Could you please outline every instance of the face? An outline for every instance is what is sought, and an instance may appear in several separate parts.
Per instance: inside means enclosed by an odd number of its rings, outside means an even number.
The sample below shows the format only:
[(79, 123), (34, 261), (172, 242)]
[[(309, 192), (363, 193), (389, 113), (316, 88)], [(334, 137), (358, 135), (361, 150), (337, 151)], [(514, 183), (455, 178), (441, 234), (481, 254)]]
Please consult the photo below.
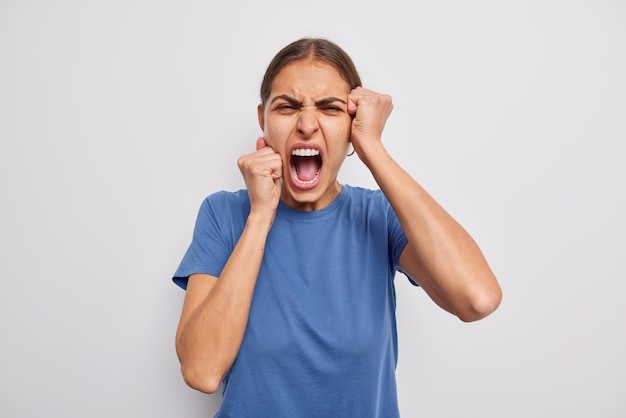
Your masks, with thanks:
[(281, 69), (272, 82), (271, 93), (264, 106), (259, 105), (259, 122), (267, 143), (281, 156), (283, 163), (283, 171), (281, 200), (290, 207), (301, 210), (318, 210), (331, 203), (341, 190), (341, 186), (337, 181), (337, 175), (348, 151), (352, 119), (347, 110), (347, 97), (350, 92), (350, 87), (337, 70), (328, 64), (322, 62), (306, 60), (289, 64)]

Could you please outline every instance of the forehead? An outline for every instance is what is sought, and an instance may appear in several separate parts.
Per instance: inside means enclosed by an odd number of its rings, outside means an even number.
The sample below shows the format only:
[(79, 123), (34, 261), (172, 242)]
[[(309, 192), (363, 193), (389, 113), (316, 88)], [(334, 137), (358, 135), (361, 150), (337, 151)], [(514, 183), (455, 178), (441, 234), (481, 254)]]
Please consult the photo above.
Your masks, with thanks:
[(273, 80), (270, 97), (273, 96), (286, 94), (298, 98), (304, 98), (308, 97), (317, 98), (327, 96), (332, 96), (347, 95), (350, 91), (349, 85), (340, 74), (338, 70), (331, 65), (327, 63), (319, 61), (306, 60), (304, 61), (299, 61), (288, 64), (281, 69)]

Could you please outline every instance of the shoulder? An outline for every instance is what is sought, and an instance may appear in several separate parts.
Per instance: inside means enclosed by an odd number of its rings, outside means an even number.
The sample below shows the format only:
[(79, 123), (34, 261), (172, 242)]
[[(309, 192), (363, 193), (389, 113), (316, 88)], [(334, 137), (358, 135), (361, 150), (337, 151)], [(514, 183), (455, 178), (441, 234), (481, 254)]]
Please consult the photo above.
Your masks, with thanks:
[(248, 194), (246, 190), (242, 189), (237, 191), (221, 191), (215, 192), (207, 196), (203, 201), (200, 207), (198, 215), (198, 219), (203, 219), (213, 223), (220, 223), (229, 219), (236, 220), (245, 219), (249, 213), (250, 209), (250, 204)]
[(371, 207), (388, 206), (388, 201), (380, 189), (370, 189), (356, 186), (344, 185), (348, 199), (351, 205), (366, 207)]
[(237, 191), (221, 191), (215, 192), (207, 196), (201, 205), (206, 208), (212, 208), (216, 210), (222, 209), (249, 208), (250, 205), (247, 190), (242, 189)]
[(397, 218), (393, 209), (383, 192), (379, 189), (370, 189), (359, 187), (349, 186), (345, 186), (348, 204), (346, 205), (352, 216), (358, 216), (367, 218), (371, 222), (379, 222), (389, 224), (394, 224)]
[(371, 189), (358, 186), (354, 186), (346, 184), (344, 184), (343, 187), (350, 198), (366, 198), (375, 196), (382, 195), (381, 189)]

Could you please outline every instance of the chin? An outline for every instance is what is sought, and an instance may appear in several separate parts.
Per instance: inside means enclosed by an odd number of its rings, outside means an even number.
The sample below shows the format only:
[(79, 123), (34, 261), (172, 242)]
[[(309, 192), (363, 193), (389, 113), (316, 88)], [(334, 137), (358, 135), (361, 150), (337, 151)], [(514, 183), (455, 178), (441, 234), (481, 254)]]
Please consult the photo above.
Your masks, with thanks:
[(300, 185), (294, 185), (293, 182), (283, 190), (284, 194), (283, 202), (288, 206), (300, 210), (317, 210), (325, 207), (333, 201), (337, 194), (333, 193), (333, 189), (332, 184), (325, 187), (322, 185), (326, 183), (319, 181), (312, 187), (297, 187)]

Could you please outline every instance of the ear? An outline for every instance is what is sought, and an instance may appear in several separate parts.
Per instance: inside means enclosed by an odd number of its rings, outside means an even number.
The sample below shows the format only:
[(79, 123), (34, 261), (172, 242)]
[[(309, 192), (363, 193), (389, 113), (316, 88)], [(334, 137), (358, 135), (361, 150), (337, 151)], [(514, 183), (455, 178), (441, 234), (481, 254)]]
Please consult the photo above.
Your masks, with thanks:
[(259, 125), (262, 131), (264, 132), (264, 114), (263, 105), (264, 104), (260, 103), (257, 108), (258, 117)]

